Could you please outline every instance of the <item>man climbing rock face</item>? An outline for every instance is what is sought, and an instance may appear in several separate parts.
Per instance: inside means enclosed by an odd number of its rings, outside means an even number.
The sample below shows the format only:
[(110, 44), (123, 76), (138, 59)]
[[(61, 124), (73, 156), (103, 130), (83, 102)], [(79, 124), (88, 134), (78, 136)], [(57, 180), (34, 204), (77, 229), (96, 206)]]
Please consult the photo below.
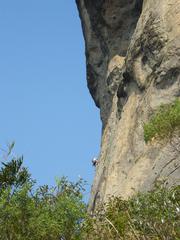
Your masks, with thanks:
[(98, 160), (95, 156), (92, 160), (92, 164), (95, 168), (98, 163)]

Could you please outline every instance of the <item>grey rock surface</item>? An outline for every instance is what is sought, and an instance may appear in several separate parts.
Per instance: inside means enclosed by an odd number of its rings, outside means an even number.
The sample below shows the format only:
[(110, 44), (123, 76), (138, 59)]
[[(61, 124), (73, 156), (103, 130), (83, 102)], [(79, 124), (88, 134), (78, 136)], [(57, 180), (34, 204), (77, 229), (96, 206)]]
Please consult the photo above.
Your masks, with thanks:
[(87, 79), (90, 92), (96, 104), (100, 109), (101, 116), (103, 127), (101, 150), (94, 180), (89, 207), (92, 211), (99, 201), (106, 201), (110, 195), (121, 195), (124, 199), (139, 191), (146, 191), (151, 189), (156, 180), (162, 179), (167, 179), (167, 185), (179, 184), (180, 178), (180, 136), (176, 133), (170, 141), (153, 141), (146, 145), (144, 141), (143, 128), (144, 123), (147, 122), (152, 113), (162, 104), (171, 103), (176, 97), (180, 96), (180, 0), (175, 0), (76, 0), (80, 15), (85, 40), (87, 68)]

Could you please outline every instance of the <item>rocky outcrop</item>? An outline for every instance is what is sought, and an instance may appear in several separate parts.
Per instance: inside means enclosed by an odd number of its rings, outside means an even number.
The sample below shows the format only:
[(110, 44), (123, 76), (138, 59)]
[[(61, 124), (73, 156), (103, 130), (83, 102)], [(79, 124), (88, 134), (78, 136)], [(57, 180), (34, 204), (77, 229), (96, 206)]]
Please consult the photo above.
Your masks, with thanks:
[(180, 169), (180, 138), (177, 134), (169, 141), (153, 142), (146, 144), (144, 140), (143, 129), (144, 122), (147, 122), (151, 115), (160, 105), (172, 102), (175, 98), (180, 96), (180, 0), (107, 0), (77, 0), (77, 4), (81, 18), (86, 47), (87, 75), (88, 86), (91, 94), (96, 104), (100, 109), (103, 126), (101, 150), (94, 180), (90, 202), (90, 207), (92, 210), (99, 201), (106, 201), (109, 196), (114, 195), (121, 195), (124, 199), (139, 191), (145, 191), (151, 189), (156, 180), (163, 178), (167, 179), (167, 184), (171, 185), (179, 183)]

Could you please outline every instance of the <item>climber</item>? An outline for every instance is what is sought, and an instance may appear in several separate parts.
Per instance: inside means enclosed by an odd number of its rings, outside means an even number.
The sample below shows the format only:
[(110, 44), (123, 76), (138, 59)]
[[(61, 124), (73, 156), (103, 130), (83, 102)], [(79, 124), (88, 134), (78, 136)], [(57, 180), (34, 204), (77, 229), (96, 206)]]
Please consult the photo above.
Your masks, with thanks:
[(92, 160), (92, 165), (95, 167), (98, 163), (98, 158), (94, 157)]

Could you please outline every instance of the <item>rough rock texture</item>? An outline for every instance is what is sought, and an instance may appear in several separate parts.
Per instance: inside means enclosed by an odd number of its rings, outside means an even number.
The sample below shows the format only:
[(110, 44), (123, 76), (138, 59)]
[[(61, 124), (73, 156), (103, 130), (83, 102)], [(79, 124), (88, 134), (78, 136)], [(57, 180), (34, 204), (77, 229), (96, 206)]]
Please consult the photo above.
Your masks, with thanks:
[(180, 138), (177, 134), (171, 141), (153, 142), (145, 145), (143, 134), (143, 125), (160, 105), (172, 102), (175, 98), (180, 96), (180, 0), (76, 0), (82, 22), (82, 26), (86, 45), (87, 75), (88, 86), (91, 94), (96, 104), (100, 109), (103, 128), (101, 150), (92, 189), (92, 193), (89, 206), (92, 211), (99, 201), (106, 201), (108, 197), (114, 194), (126, 198), (138, 191), (145, 191), (151, 188), (156, 180), (166, 177), (168, 185), (178, 184), (180, 179)]

